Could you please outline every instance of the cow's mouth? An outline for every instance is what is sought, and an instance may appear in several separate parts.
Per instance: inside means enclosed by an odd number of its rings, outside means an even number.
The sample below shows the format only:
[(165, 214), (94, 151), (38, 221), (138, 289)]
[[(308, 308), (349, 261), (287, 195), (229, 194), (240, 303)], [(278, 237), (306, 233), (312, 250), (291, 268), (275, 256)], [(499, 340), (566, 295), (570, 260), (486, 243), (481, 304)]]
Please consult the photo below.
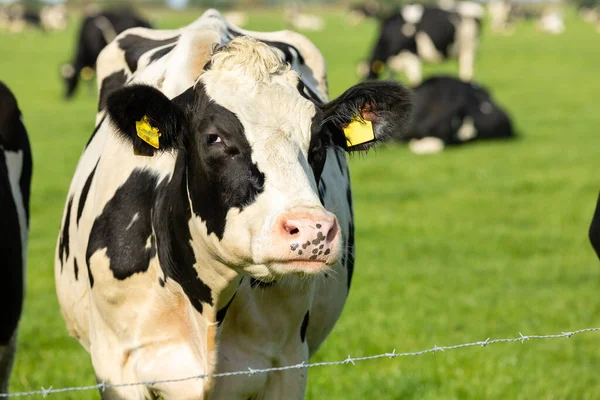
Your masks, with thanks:
[(269, 270), (277, 275), (281, 276), (293, 274), (308, 275), (319, 275), (331, 269), (331, 265), (327, 262), (320, 260), (292, 259), (287, 259), (289, 260), (274, 261), (267, 264)]

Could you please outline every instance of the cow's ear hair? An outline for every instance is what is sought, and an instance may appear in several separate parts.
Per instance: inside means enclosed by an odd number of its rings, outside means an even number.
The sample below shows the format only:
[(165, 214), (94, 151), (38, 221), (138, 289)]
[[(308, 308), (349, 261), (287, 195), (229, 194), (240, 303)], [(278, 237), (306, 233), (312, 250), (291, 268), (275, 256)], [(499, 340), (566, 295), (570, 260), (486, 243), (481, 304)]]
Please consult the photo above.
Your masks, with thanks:
[[(350, 88), (336, 99), (323, 106), (324, 120), (332, 134), (333, 143), (348, 151), (367, 150), (372, 147), (391, 138), (400, 136), (409, 124), (412, 112), (411, 93), (404, 87), (398, 83), (385, 81), (374, 81), (360, 83)], [(349, 133), (348, 126), (358, 119), (359, 128), (366, 121), (370, 121), (371, 126), (363, 125), (367, 131), (356, 134)], [(372, 135), (368, 130), (372, 127)]]
[[(122, 137), (132, 142), (134, 153), (140, 155), (153, 155), (155, 150), (166, 151), (178, 148), (183, 148), (187, 131), (187, 124), (184, 112), (175, 104), (156, 88), (146, 85), (138, 84), (124, 87), (111, 93), (107, 100), (107, 112), (114, 126)], [(157, 149), (139, 136), (140, 129), (144, 130), (155, 138), (158, 132)]]

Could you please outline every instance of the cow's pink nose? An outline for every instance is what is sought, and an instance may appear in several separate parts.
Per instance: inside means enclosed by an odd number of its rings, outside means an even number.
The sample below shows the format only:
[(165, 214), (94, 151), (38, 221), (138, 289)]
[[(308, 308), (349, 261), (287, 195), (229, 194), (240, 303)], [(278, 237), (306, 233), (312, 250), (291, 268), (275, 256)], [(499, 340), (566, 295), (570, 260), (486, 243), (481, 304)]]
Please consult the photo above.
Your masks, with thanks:
[(311, 213), (290, 213), (281, 216), (279, 220), (279, 228), (278, 232), (281, 240), (289, 249), (291, 259), (305, 260), (310, 261), (321, 261), (325, 262), (329, 259), (338, 239), (338, 223), (334, 216), (330, 214), (319, 213), (315, 214)]

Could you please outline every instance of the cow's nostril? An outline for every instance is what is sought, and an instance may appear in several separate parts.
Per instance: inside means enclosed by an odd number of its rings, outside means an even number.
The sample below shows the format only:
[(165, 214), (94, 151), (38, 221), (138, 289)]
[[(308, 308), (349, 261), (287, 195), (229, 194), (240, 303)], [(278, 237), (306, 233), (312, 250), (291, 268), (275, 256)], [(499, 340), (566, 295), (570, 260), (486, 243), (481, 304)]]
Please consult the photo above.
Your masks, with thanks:
[(336, 223), (334, 223), (330, 229), (327, 234), (327, 242), (329, 243), (333, 242), (337, 234), (338, 230), (338, 224)]
[(289, 221), (288, 221), (283, 224), (284, 225), (284, 229), (289, 235), (294, 236), (298, 235), (300, 232), (300, 231), (296, 224)]

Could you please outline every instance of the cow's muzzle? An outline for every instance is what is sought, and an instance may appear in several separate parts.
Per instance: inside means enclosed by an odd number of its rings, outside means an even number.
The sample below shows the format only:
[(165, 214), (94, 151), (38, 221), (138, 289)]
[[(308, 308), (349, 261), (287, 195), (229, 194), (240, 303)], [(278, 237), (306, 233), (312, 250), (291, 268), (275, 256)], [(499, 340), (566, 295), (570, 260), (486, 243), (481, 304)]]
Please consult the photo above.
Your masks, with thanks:
[(277, 218), (271, 233), (272, 239), (270, 253), (266, 264), (270, 264), (277, 273), (282, 274), (298, 272), (303, 273), (320, 273), (340, 260), (341, 236), (338, 221), (334, 215), (324, 210), (299, 209), (282, 214)]

